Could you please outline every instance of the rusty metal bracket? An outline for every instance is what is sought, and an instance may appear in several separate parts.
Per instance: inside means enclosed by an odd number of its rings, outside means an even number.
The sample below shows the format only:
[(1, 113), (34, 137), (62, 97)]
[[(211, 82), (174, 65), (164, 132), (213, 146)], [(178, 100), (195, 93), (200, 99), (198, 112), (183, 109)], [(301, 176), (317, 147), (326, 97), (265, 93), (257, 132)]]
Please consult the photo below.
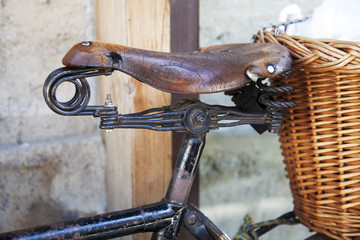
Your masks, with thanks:
[(218, 240), (230, 240), (230, 238), (206, 216), (197, 208), (193, 205), (190, 205), (186, 210), (184, 216), (184, 224), (185, 228), (191, 232), (197, 239)]

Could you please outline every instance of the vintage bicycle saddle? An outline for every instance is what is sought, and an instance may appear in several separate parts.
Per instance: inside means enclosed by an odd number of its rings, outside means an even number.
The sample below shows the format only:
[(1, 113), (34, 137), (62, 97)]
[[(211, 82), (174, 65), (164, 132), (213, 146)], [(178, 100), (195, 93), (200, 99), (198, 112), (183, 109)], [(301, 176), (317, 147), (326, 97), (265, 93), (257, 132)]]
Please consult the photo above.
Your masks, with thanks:
[(108, 68), (121, 71), (131, 76), (140, 81), (166, 92), (190, 94), (195, 93), (212, 93), (233, 90), (243, 86), (250, 82), (259, 78), (273, 78), (289, 70), (292, 62), (288, 49), (280, 45), (265, 43), (235, 44), (218, 45), (201, 48), (197, 51), (185, 53), (170, 53), (151, 51), (133, 48), (120, 45), (97, 41), (84, 41), (73, 46), (63, 59), (63, 65), (71, 67), (97, 67)]

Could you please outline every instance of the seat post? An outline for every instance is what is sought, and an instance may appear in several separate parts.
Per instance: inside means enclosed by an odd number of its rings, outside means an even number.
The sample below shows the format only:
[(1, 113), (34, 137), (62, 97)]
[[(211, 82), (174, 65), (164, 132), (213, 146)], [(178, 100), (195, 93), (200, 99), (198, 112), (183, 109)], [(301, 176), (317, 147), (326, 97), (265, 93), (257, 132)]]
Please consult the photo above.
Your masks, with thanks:
[(205, 143), (205, 137), (206, 133), (195, 135), (188, 132), (184, 137), (183, 141), (173, 172), (171, 180), (169, 184), (165, 199), (167, 201), (182, 205), (184, 205), (188, 198), (191, 188), (198, 166), (199, 160), (203, 150)]
[[(177, 205), (184, 206), (183, 210), (186, 208), (186, 204), (196, 172), (197, 172), (198, 165), (205, 143), (205, 139), (206, 133), (196, 134), (188, 132), (184, 137), (182, 144), (173, 172), (164, 201), (172, 203)], [(184, 211), (180, 211), (178, 216), (174, 218), (172, 222), (169, 227), (165, 228), (153, 233), (151, 240), (165, 240), (176, 239), (180, 229)]]

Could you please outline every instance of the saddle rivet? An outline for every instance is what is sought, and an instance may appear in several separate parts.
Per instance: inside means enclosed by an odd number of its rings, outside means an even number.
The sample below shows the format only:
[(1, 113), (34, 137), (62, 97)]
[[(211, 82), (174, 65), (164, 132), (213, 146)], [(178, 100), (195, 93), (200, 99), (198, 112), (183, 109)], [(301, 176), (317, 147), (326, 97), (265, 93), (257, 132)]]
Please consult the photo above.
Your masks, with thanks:
[(86, 46), (86, 47), (91, 45), (93, 43), (90, 41), (83, 41), (80, 43), (82, 46)]
[(267, 71), (272, 74), (275, 73), (275, 67), (273, 65), (269, 64), (267, 67)]

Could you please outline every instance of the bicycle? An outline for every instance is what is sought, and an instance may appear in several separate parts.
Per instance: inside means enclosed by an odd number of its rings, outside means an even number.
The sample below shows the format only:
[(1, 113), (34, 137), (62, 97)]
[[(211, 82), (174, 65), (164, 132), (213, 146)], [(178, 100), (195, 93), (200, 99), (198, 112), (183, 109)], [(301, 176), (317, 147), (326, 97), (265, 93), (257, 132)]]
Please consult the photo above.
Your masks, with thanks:
[[(182, 224), (198, 239), (231, 239), (195, 206), (186, 203), (205, 143), (206, 132), (223, 127), (231, 127), (244, 124), (250, 124), (260, 133), (267, 130), (274, 133), (279, 131), (285, 110), (294, 106), (293, 102), (278, 102), (272, 97), (277, 94), (292, 91), (293, 87), (271, 87), (262, 82), (267, 78), (281, 78), (291, 73), (291, 58), (286, 48), (275, 44), (264, 43), (260, 44), (233, 44), (205, 47), (194, 53), (171, 54), (149, 51), (96, 41), (86, 41), (75, 45), (64, 57), (63, 62), (66, 67), (57, 69), (51, 73), (45, 81), (43, 91), (46, 104), (56, 113), (67, 116), (89, 115), (100, 119), (100, 129), (110, 130), (121, 128), (128, 128), (185, 132), (185, 136), (181, 148), (165, 197), (159, 202), (139, 207), (46, 226), (0, 234), (0, 239), (106, 239), (128, 235), (140, 232), (154, 232), (151, 239), (177, 239), (177, 235)], [(128, 114), (119, 114), (109, 94), (104, 105), (88, 106), (91, 92), (86, 78), (102, 75), (109, 75), (116, 70), (124, 72), (140, 81), (166, 92), (181, 93), (204, 93), (223, 92), (231, 96), (236, 106), (209, 105), (193, 99), (186, 99), (169, 106), (149, 109), (141, 112)], [(59, 101), (56, 96), (57, 89), (63, 82), (71, 82), (76, 88), (75, 94), (71, 100), (64, 102)], [(273, 228), (268, 226), (259, 230), (263, 233)]]

